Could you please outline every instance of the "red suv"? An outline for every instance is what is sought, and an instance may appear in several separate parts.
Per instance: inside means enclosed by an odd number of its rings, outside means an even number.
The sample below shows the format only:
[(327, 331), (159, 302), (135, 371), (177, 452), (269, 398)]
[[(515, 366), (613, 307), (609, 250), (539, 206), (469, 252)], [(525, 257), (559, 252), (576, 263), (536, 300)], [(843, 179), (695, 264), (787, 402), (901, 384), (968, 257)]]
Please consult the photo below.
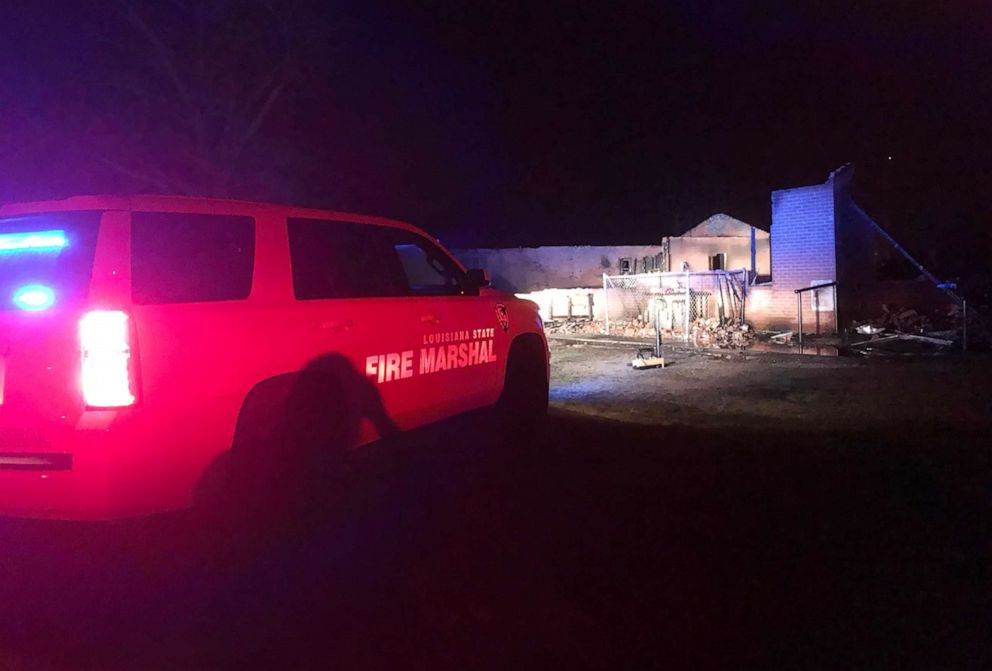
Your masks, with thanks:
[[(518, 414), (540, 415), (547, 409), (548, 352), (536, 305), (489, 288), (482, 270), (466, 270), (445, 250), (413, 225), (367, 216), (256, 203), (154, 196), (127, 197), (89, 196), (50, 202), (8, 205), (0, 207), (0, 514), (81, 519), (107, 519), (188, 507), (207, 468), (238, 442), (265, 441), (293, 403), (294, 379), (329, 360), (371, 391), (348, 434), (349, 446), (366, 444), (395, 429), (409, 429), (476, 408), (502, 404)], [(356, 393), (347, 393), (324, 411), (333, 422), (344, 418)]]

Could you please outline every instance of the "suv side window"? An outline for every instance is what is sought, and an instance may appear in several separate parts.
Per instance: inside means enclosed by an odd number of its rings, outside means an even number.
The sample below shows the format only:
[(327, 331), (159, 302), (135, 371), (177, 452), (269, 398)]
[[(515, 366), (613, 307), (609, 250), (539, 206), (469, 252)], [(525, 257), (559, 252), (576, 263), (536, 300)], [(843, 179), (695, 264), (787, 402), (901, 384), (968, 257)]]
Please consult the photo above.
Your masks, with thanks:
[(341, 298), (392, 297), (407, 295), (401, 268), (392, 245), (392, 229), (383, 226), (328, 220), (289, 218), (287, 222), (295, 298), (302, 300), (311, 300)]
[(139, 304), (158, 304), (237, 300), (247, 298), (251, 291), (254, 264), (255, 222), (251, 217), (225, 215), (133, 212), (131, 226), (132, 299)]
[(464, 273), (450, 257), (428, 239), (408, 231), (397, 229), (394, 239), (393, 247), (402, 267), (406, 286), (410, 294), (427, 296), (448, 295), (462, 295), (464, 291)]

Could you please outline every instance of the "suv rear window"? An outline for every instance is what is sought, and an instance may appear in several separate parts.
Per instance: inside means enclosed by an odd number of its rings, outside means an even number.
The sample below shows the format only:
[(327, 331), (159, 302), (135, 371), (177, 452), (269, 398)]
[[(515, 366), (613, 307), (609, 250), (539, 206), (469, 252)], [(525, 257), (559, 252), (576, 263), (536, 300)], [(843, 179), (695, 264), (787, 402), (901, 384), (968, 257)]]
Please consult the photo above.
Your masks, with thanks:
[(238, 300), (247, 298), (251, 290), (254, 264), (255, 222), (251, 217), (221, 215), (133, 212), (131, 228), (132, 263), (132, 298), (136, 304), (159, 304)]
[(101, 212), (97, 211), (35, 214), (0, 218), (0, 310), (57, 308), (84, 299), (89, 288)]

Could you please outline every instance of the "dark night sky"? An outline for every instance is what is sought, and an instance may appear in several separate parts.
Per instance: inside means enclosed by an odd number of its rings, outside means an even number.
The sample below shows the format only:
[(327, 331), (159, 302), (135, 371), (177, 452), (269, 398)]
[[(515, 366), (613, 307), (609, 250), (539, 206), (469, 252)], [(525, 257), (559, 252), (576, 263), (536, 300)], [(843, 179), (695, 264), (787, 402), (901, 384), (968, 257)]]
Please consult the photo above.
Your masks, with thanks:
[[(857, 166), (856, 193), (867, 210), (919, 252), (935, 243), (937, 264), (956, 272), (963, 263), (984, 264), (992, 245), (990, 131), (992, 120), (992, 3), (804, 3), (787, 2), (560, 3), (485, 0), (471, 3), (385, 0), (307, 8), (318, 37), (307, 55), (306, 75), (280, 98), (243, 167), (244, 179), (232, 193), (371, 212), (412, 220), (452, 244), (618, 243), (655, 241), (720, 210), (767, 228), (770, 190), (823, 181), (831, 170), (848, 160)], [(143, 58), (115, 2), (95, 6), (54, 2), (0, 10), (0, 119), (6, 128), (0, 138), (0, 197), (6, 200), (103, 190), (156, 191), (94, 162), (126, 103), (111, 90), (120, 73)], [(121, 152), (157, 146), (154, 128)], [(28, 144), (19, 128), (31, 118), (42, 139)]]

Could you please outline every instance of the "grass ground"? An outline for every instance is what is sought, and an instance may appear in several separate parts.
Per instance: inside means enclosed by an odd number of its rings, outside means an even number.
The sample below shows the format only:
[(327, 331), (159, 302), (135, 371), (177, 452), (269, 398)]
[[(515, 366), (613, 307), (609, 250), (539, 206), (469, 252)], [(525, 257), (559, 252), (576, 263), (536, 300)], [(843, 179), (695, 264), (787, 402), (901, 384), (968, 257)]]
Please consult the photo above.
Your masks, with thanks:
[(524, 436), (485, 413), (420, 432), (395, 449), (370, 449), (335, 483), (334, 494), (308, 524), (244, 542), (178, 517), (94, 527), (0, 520), (0, 669), (97, 669), (356, 668), (366, 669), (589, 668), (618, 669), (731, 668), (917, 669), (988, 668), (992, 602), (992, 463), (987, 445), (989, 362), (981, 358), (886, 362), (763, 356), (737, 361), (672, 350), (670, 369), (636, 372), (625, 366), (632, 348), (554, 343), (551, 419), (540, 434)]

